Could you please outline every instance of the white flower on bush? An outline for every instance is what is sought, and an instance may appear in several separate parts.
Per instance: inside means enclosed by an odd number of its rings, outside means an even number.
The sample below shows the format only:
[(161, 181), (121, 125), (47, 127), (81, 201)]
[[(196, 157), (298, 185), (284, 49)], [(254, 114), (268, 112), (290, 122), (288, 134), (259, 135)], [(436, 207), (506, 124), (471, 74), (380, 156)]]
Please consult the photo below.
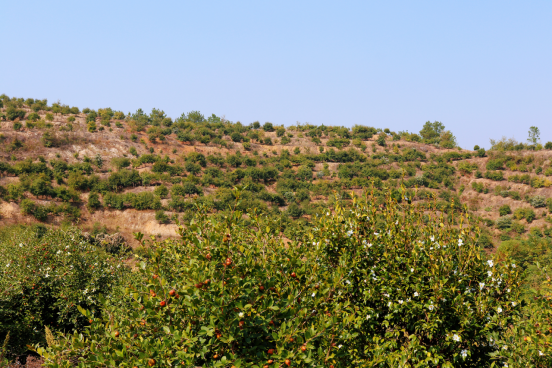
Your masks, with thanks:
[(433, 311), (434, 307), (433, 305), (429, 305), (428, 308), (430, 311)]
[(351, 237), (353, 235), (353, 231), (352, 230), (348, 230), (350, 231), (346, 231), (348, 232), (346, 233), (348, 237)]
[(502, 348), (503, 350), (507, 350), (508, 348), (505, 344)]
[(517, 304), (516, 302), (515, 302), (513, 302), (511, 303), (514, 308)]
[(312, 297), (315, 297), (316, 293), (315, 291), (312, 295)]
[(430, 236), (430, 240), (433, 242), (435, 240), (434, 236)]
[(456, 334), (454, 334), (453, 337), (453, 341), (459, 342), (460, 340), (460, 336)]
[(480, 290), (481, 290), (485, 287), (485, 283), (479, 283)]
[(459, 247), (463, 245), (463, 240), (460, 238), (458, 241), (458, 245)]
[(488, 260), (487, 262), (489, 266), (489, 267), (493, 267), (493, 261), (492, 260)]
[(516, 268), (516, 265), (514, 264), (511, 265), (513, 266), (511, 267)]
[(399, 300), (399, 304), (403, 304), (403, 300)]
[(411, 272), (414, 272), (414, 268), (411, 268)]
[(243, 314), (245, 313), (241, 312), (237, 315), (241, 318), (245, 315)]
[(388, 302), (388, 307), (390, 308), (392, 306), (392, 302)]
[(414, 294), (414, 297), (418, 297), (419, 295), (418, 291), (417, 293), (416, 291)]
[(462, 350), (461, 353), (462, 358), (465, 359), (467, 356), (467, 350)]
[(487, 274), (488, 272), (488, 277), (491, 277), (493, 273), (491, 272), (493, 271), (488, 271)]
[(502, 308), (500, 307), (498, 307), (497, 310), (498, 313), (501, 313), (502, 312)]

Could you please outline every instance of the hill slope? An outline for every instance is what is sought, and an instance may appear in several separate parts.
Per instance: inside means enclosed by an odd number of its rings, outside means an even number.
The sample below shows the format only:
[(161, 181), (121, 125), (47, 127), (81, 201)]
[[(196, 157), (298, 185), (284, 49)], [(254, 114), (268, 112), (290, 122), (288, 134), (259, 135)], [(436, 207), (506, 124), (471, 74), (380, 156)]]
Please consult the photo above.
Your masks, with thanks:
[(246, 126), (213, 116), (206, 119), (198, 111), (185, 114), (174, 121), (155, 108), (149, 115), (139, 110), (134, 114), (125, 114), (108, 109), (84, 110), (56, 104), (48, 106), (46, 101), (13, 99), (3, 95), (0, 128), (0, 211), (2, 224), (31, 223), (40, 222), (55, 225), (72, 222), (87, 230), (103, 228), (110, 232), (119, 231), (131, 242), (133, 231), (165, 237), (175, 235), (177, 221), (186, 221), (199, 204), (212, 213), (221, 213), (234, 204), (232, 188), (237, 185), (245, 186), (241, 207), (257, 208), (278, 220), (283, 232), (290, 221), (309, 221), (310, 216), (324, 209), (327, 201), (346, 200), (351, 190), (359, 193), (374, 184), (376, 188), (406, 186), (411, 198), (422, 203), (433, 195), (443, 211), (468, 211), (482, 220), (483, 234), (481, 245), (491, 249), (502, 240), (526, 236), (530, 232), (542, 236), (551, 236), (549, 213), (552, 209), (552, 151), (522, 145), (511, 151), (472, 151), (455, 148), (454, 136), (439, 123), (426, 123), (419, 135), (360, 126), (352, 128), (299, 125), (286, 128), (257, 122)]

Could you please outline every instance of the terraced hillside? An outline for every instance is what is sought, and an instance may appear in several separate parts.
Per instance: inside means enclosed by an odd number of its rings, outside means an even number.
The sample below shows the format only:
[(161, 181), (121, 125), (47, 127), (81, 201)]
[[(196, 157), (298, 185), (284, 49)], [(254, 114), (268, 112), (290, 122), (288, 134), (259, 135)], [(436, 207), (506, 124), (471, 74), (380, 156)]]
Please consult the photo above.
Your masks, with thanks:
[(466, 150), (456, 147), (454, 135), (437, 122), (425, 124), (419, 134), (356, 125), (352, 128), (300, 124), (286, 128), (272, 124), (230, 122), (214, 115), (206, 118), (195, 110), (173, 120), (159, 109), (147, 114), (141, 110), (127, 114), (107, 108), (93, 111), (40, 100), (10, 98), (2, 94), (0, 117), (0, 220), (3, 224), (38, 223), (57, 225), (72, 223), (91, 231), (120, 232), (131, 243), (133, 231), (165, 237), (175, 235), (176, 223), (187, 221), (198, 207), (222, 216), (235, 202), (232, 188), (239, 185), (244, 189), (240, 206), (261, 211), (272, 217), (283, 233), (291, 222), (308, 222), (313, 214), (324, 210), (328, 202), (348, 200), (350, 191), (361, 192), (366, 189), (405, 186), (410, 200), (427, 203), (430, 198), (443, 212), (468, 211), (481, 220), (482, 232), (480, 244), (490, 250), (501, 241), (529, 236), (550, 237), (552, 220), (552, 145), (526, 145), (504, 140), (495, 143), (492, 150)]

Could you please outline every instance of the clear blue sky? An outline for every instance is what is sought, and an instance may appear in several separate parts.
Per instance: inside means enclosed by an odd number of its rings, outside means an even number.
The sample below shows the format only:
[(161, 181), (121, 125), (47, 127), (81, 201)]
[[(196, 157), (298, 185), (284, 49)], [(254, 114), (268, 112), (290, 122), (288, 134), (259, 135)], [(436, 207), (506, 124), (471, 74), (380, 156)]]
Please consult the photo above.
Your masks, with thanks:
[(199, 110), (207, 115), (212, 113), (247, 124), (256, 120), (290, 125), (296, 122), (348, 126), (362, 124), (394, 130), (419, 131), (426, 120), (439, 120), (456, 135), (462, 148), (472, 148), (475, 143), (489, 148), (489, 138), (512, 137), (525, 142), (530, 125), (539, 126), (543, 142), (552, 140), (552, 1), (317, 1), (4, 1), (1, 7), (2, 54), (0, 58), (0, 92), (10, 96), (44, 98), (84, 108), (110, 107), (127, 112), (142, 108), (148, 112), (154, 107), (162, 109), (173, 117), (192, 110)]

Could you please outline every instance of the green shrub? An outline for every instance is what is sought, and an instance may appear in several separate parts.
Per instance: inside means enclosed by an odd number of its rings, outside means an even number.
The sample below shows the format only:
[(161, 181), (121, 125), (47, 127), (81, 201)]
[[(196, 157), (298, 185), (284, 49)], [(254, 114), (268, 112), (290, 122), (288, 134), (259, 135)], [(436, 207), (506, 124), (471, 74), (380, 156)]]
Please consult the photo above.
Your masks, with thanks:
[(43, 228), (18, 226), (14, 228), (5, 228), (0, 233), (0, 311), (0, 340), (4, 340), (6, 333), (10, 332), (9, 351), (15, 355), (28, 353), (27, 344), (46, 344), (44, 325), (55, 331), (70, 331), (74, 329), (81, 331), (88, 323), (88, 319), (78, 312), (77, 307), (92, 309), (97, 307), (99, 295), (109, 298), (113, 296), (112, 292), (114, 284), (124, 280), (123, 275), (125, 268), (123, 263), (88, 243), (77, 229), (56, 230)]
[(503, 216), (498, 219), (496, 223), (497, 228), (501, 230), (509, 229), (512, 225), (512, 217), (510, 216)]
[(384, 133), (380, 133), (377, 138), (376, 143), (381, 146), (386, 146), (386, 141), (387, 135)]
[[(461, 230), (436, 217), (426, 219), (428, 211), (406, 203), (399, 204), (388, 195), (382, 209), (374, 198), (354, 199), (350, 208), (336, 207), (316, 219), (313, 226), (297, 233), (287, 232), (289, 243), (279, 239), (280, 228), (273, 228), (267, 218), (252, 216), (246, 221), (241, 212), (230, 212), (220, 221), (214, 216), (206, 216), (200, 211), (187, 227), (180, 229), (182, 240), (151, 243), (138, 270), (138, 279), (130, 284), (121, 303), (114, 305), (106, 301), (102, 310), (82, 311), (93, 322), (83, 333), (60, 337), (55, 345), (37, 350), (44, 356), (46, 366), (70, 366), (69, 359), (78, 356), (82, 366), (92, 367), (128, 365), (139, 366), (153, 365), (182, 367), (205, 366), (260, 366), (272, 358), (275, 366), (385, 366), (394, 367), (408, 361), (414, 366), (491, 366), (492, 356), (503, 347), (488, 343), (503, 338), (520, 309), (517, 268), (484, 260), (469, 226)], [(234, 197), (241, 198), (240, 192), (234, 191)]]
[(91, 192), (88, 197), (88, 201), (87, 206), (89, 209), (93, 210), (101, 208), (102, 205), (99, 199), (99, 197), (98, 193), (94, 192)]
[(158, 223), (163, 224), (169, 223), (169, 218), (162, 209), (155, 212), (155, 218)]
[(11, 105), (6, 108), (5, 114), (6, 112), (6, 118), (9, 120), (13, 121), (17, 119), (24, 119), (25, 115), (25, 111), (16, 109), (13, 105)]
[(164, 185), (160, 185), (154, 189), (154, 194), (160, 197), (161, 198), (166, 198), (169, 193), (169, 192), (168, 188)]
[(529, 203), (534, 207), (536, 208), (545, 207), (546, 205), (546, 199), (544, 196), (536, 195), (538, 196), (534, 196), (529, 199)]
[(17, 131), (21, 129), (23, 126), (21, 122), (17, 121), (16, 120), (13, 124), (13, 129)]
[(499, 214), (500, 216), (504, 216), (512, 213), (511, 209), (509, 205), (504, 205), (499, 208)]
[(484, 175), (485, 178), (496, 181), (500, 181), (504, 180), (503, 174), (502, 171), (486, 171)]
[(40, 116), (35, 112), (31, 113), (27, 116), (27, 121), (31, 121), (35, 122), (40, 119)]
[(274, 131), (274, 128), (272, 123), (268, 122), (267, 122), (263, 125), (262, 129), (267, 132), (271, 132)]
[(92, 133), (95, 132), (96, 132), (97, 128), (95, 121), (89, 121), (87, 124), (87, 130)]

